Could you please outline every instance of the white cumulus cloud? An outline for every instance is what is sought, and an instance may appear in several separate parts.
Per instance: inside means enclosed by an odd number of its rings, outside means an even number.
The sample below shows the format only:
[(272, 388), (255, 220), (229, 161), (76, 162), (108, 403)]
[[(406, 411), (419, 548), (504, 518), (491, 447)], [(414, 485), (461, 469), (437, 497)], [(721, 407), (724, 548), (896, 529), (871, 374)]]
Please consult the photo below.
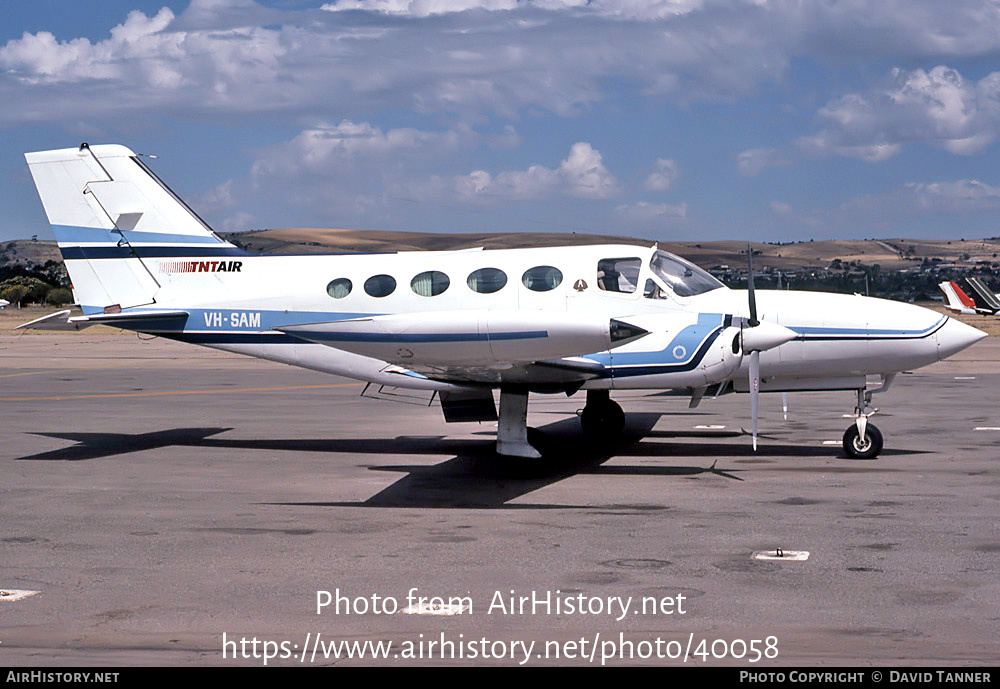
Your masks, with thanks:
[(606, 199), (616, 195), (620, 190), (618, 181), (604, 166), (601, 154), (587, 142), (574, 143), (567, 157), (555, 169), (533, 164), (525, 170), (505, 171), (493, 175), (483, 170), (477, 170), (455, 180), (454, 188), (460, 195), (470, 199), (475, 198), (531, 200), (565, 196), (589, 199)]
[[(572, 114), (622, 91), (638, 97), (668, 96), (679, 101), (727, 99), (755, 92), (762, 85), (780, 83), (793, 59), (802, 57), (829, 62), (888, 55), (925, 61), (930, 56), (991, 56), (1000, 50), (1000, 8), (974, 0), (888, 0), (875, 4), (849, 0), (833, 3), (737, 0), (341, 0), (324, 5), (329, 11), (265, 7), (248, 0), (196, 0), (177, 17), (168, 7), (150, 15), (134, 10), (101, 41), (78, 36), (60, 41), (50, 32), (27, 33), (0, 46), (0, 98), (19, 106), (0, 110), (0, 124), (59, 120), (64, 112), (85, 111), (93, 116), (128, 121), (136, 111), (190, 116), (287, 113), (303, 122), (323, 116), (368, 117), (381, 108), (406, 108), (422, 113), (455, 113), (472, 118), (516, 115), (534, 107), (561, 115)], [(829, 131), (816, 137), (819, 148), (848, 151), (884, 143), (836, 122), (836, 113), (853, 107), (848, 99), (828, 105)], [(941, 136), (953, 150), (980, 150), (991, 133), (972, 123), (944, 126)], [(944, 106), (949, 124), (955, 112)], [(946, 89), (938, 89), (932, 98), (944, 97)], [(987, 84), (976, 84), (982, 98)]]
[(791, 162), (786, 154), (776, 149), (770, 148), (747, 149), (737, 156), (737, 165), (740, 173), (746, 176), (756, 176), (766, 167), (790, 165)]
[(342, 174), (346, 171), (356, 172), (359, 167), (384, 166), (387, 160), (391, 166), (416, 156), (423, 158), (436, 157), (471, 143), (478, 139), (474, 133), (465, 129), (434, 132), (407, 128), (384, 130), (370, 123), (344, 120), (337, 124), (321, 123), (302, 131), (291, 141), (270, 148), (253, 164), (254, 177), (274, 175), (297, 176), (304, 174), (327, 176)]
[(680, 169), (677, 163), (671, 159), (658, 159), (654, 170), (646, 179), (644, 186), (647, 190), (662, 192), (667, 191), (673, 183), (680, 175)]
[(629, 221), (641, 224), (648, 224), (654, 221), (664, 221), (670, 219), (685, 219), (688, 212), (688, 203), (674, 204), (655, 204), (644, 201), (639, 201), (631, 204), (622, 204), (615, 208), (616, 214)]
[(927, 71), (920, 69), (909, 71), (894, 68), (889, 86), (867, 92), (844, 95), (830, 102), (819, 111), (819, 117), (826, 125), (818, 134), (800, 139), (799, 146), (806, 152), (823, 155), (834, 154), (859, 158), (871, 162), (884, 161), (897, 154), (907, 143), (921, 141), (937, 145), (954, 154), (980, 154), (995, 140), (1000, 129), (1000, 72), (993, 72), (977, 82), (965, 79), (957, 70), (944, 66), (938, 66)]

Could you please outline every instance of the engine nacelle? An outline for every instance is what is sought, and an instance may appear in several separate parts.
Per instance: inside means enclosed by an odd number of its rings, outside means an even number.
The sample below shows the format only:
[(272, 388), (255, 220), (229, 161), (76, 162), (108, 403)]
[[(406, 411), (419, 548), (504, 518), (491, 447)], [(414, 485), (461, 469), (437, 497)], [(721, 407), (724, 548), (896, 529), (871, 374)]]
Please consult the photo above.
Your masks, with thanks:
[(727, 380), (739, 367), (742, 361), (742, 351), (739, 326), (734, 324), (731, 316), (720, 314), (678, 313), (628, 316), (622, 319), (649, 332), (647, 336), (594, 358), (613, 370), (613, 388), (652, 388), (663, 389), (707, 386)]

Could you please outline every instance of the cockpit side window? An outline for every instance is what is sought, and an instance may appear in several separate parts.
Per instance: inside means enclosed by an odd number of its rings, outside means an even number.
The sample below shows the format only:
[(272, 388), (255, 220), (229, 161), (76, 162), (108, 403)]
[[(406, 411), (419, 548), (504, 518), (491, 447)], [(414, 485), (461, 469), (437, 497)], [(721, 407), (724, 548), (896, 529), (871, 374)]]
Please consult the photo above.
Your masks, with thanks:
[(666, 299), (667, 297), (662, 287), (651, 278), (647, 278), (644, 288), (644, 297), (650, 299)]
[(650, 261), (650, 267), (655, 275), (678, 296), (685, 297), (698, 295), (724, 286), (721, 282), (708, 273), (692, 263), (666, 252), (657, 250)]
[(597, 273), (597, 283), (600, 289), (611, 292), (626, 293), (633, 293), (637, 290), (639, 274), (641, 267), (641, 259), (636, 257), (612, 258), (602, 259), (598, 262)]

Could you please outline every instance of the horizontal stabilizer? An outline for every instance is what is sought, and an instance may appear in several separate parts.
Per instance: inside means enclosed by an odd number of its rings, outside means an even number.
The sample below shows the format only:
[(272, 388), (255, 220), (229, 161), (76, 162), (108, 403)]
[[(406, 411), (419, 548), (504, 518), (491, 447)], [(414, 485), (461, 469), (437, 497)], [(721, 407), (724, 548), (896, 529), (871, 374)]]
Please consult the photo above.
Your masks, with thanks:
[(162, 310), (160, 311), (150, 311), (107, 313), (79, 316), (68, 319), (70, 323), (102, 324), (135, 329), (135, 325), (139, 323), (157, 323), (161, 326), (170, 321), (185, 321), (189, 315), (188, 311), (178, 310)]
[(15, 327), (15, 329), (21, 329), (48, 330), (53, 331), (80, 330), (93, 324), (89, 323), (71, 323), (68, 317), (73, 311), (67, 309), (43, 316), (26, 323), (21, 324)]
[(15, 329), (61, 330), (79, 330), (93, 325), (102, 324), (134, 330), (146, 331), (181, 330), (189, 315), (187, 311), (175, 310), (103, 313), (70, 317), (71, 310), (68, 309), (47, 315), (16, 327)]

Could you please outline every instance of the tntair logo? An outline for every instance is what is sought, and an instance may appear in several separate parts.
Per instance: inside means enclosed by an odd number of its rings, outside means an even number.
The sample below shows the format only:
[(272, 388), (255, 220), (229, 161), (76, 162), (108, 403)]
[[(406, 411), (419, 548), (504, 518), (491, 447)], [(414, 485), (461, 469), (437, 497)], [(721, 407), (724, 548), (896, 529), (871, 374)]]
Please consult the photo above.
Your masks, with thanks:
[(160, 273), (168, 273), (237, 272), (241, 272), (242, 261), (169, 261), (160, 263)]

